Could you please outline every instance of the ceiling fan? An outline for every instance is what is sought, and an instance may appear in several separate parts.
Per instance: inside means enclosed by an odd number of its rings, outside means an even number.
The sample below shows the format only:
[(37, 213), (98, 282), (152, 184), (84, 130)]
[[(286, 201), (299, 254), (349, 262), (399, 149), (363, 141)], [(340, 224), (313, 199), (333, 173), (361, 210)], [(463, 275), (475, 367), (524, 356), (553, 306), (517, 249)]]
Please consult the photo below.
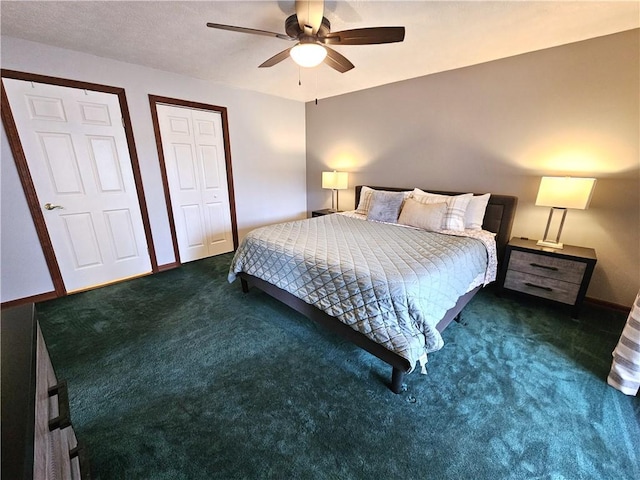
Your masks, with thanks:
[(207, 27), (246, 33), (274, 37), (285, 40), (298, 42), (294, 46), (275, 55), (258, 66), (261, 68), (273, 66), (291, 56), (298, 65), (305, 67), (315, 67), (324, 61), (327, 65), (341, 73), (351, 70), (355, 67), (348, 59), (327, 45), (360, 45), (379, 44), (400, 42), (404, 40), (405, 31), (404, 27), (381, 27), (361, 28), (334, 32), (330, 32), (330, 21), (324, 17), (324, 0), (320, 1), (296, 0), (295, 5), (296, 13), (288, 17), (285, 21), (285, 34), (256, 29), (213, 23), (207, 23)]

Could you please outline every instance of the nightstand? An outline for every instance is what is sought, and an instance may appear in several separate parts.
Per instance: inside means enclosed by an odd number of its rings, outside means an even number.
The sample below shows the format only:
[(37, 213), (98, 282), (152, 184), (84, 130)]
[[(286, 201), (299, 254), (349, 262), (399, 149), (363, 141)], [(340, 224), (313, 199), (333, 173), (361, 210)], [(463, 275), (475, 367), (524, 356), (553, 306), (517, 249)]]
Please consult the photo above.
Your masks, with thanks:
[(318, 210), (312, 211), (312, 217), (318, 217), (331, 214), (337, 213), (337, 211), (332, 209), (321, 209), (323, 210)]
[(499, 279), (499, 285), (501, 289), (519, 292), (531, 296), (537, 297), (572, 306), (572, 318), (578, 318), (591, 277), (597, 260), (595, 249), (566, 245), (561, 249), (554, 249), (538, 246), (536, 240), (531, 240), (513, 237), (506, 247), (505, 255)]

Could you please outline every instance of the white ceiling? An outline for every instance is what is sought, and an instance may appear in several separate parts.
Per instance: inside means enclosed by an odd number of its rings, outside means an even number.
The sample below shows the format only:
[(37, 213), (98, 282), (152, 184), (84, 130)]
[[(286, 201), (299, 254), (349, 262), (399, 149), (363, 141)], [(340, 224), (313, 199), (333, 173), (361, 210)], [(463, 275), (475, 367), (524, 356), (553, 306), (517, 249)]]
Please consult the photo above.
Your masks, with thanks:
[[(207, 21), (284, 33), (284, 21), (294, 10), (294, 0), (232, 1), (75, 1), (29, 1), (1, 0), (1, 34), (186, 75), (197, 78), (301, 101), (324, 98), (385, 84), (640, 27), (640, 1), (462, 1), (346, 1), (326, 0), (325, 15), (331, 23), (331, 31), (374, 26), (406, 26), (405, 42), (395, 44), (362, 46), (334, 46), (357, 67), (343, 75), (324, 65), (313, 69), (299, 69), (290, 58), (271, 68), (257, 68), (264, 60), (291, 46), (289, 42), (274, 38), (206, 28)], [(297, 85), (300, 74), (302, 85)]]

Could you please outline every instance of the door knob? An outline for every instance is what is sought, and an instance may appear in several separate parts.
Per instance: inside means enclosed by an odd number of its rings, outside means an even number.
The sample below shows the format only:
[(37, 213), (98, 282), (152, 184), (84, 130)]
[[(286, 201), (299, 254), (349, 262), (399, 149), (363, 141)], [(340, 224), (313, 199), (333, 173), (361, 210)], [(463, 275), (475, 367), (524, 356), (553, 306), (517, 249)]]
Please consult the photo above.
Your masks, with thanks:
[(54, 205), (50, 203), (46, 203), (43, 207), (47, 210), (62, 209), (65, 208), (59, 205)]

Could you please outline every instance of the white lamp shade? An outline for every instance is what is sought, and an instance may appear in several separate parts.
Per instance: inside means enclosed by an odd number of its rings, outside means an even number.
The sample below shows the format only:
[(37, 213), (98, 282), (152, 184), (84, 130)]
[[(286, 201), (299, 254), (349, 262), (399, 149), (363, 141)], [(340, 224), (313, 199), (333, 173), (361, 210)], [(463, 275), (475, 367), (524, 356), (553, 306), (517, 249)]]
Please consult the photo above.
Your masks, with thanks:
[(327, 189), (340, 190), (348, 188), (348, 172), (340, 172), (335, 171), (331, 172), (322, 172), (322, 188)]
[(542, 177), (535, 205), (540, 206), (575, 209), (587, 209), (590, 203), (596, 180), (595, 178), (557, 177)]
[(292, 48), (290, 51), (290, 55), (297, 64), (302, 67), (314, 67), (323, 62), (327, 54), (326, 50), (323, 46), (316, 43), (300, 43)]

